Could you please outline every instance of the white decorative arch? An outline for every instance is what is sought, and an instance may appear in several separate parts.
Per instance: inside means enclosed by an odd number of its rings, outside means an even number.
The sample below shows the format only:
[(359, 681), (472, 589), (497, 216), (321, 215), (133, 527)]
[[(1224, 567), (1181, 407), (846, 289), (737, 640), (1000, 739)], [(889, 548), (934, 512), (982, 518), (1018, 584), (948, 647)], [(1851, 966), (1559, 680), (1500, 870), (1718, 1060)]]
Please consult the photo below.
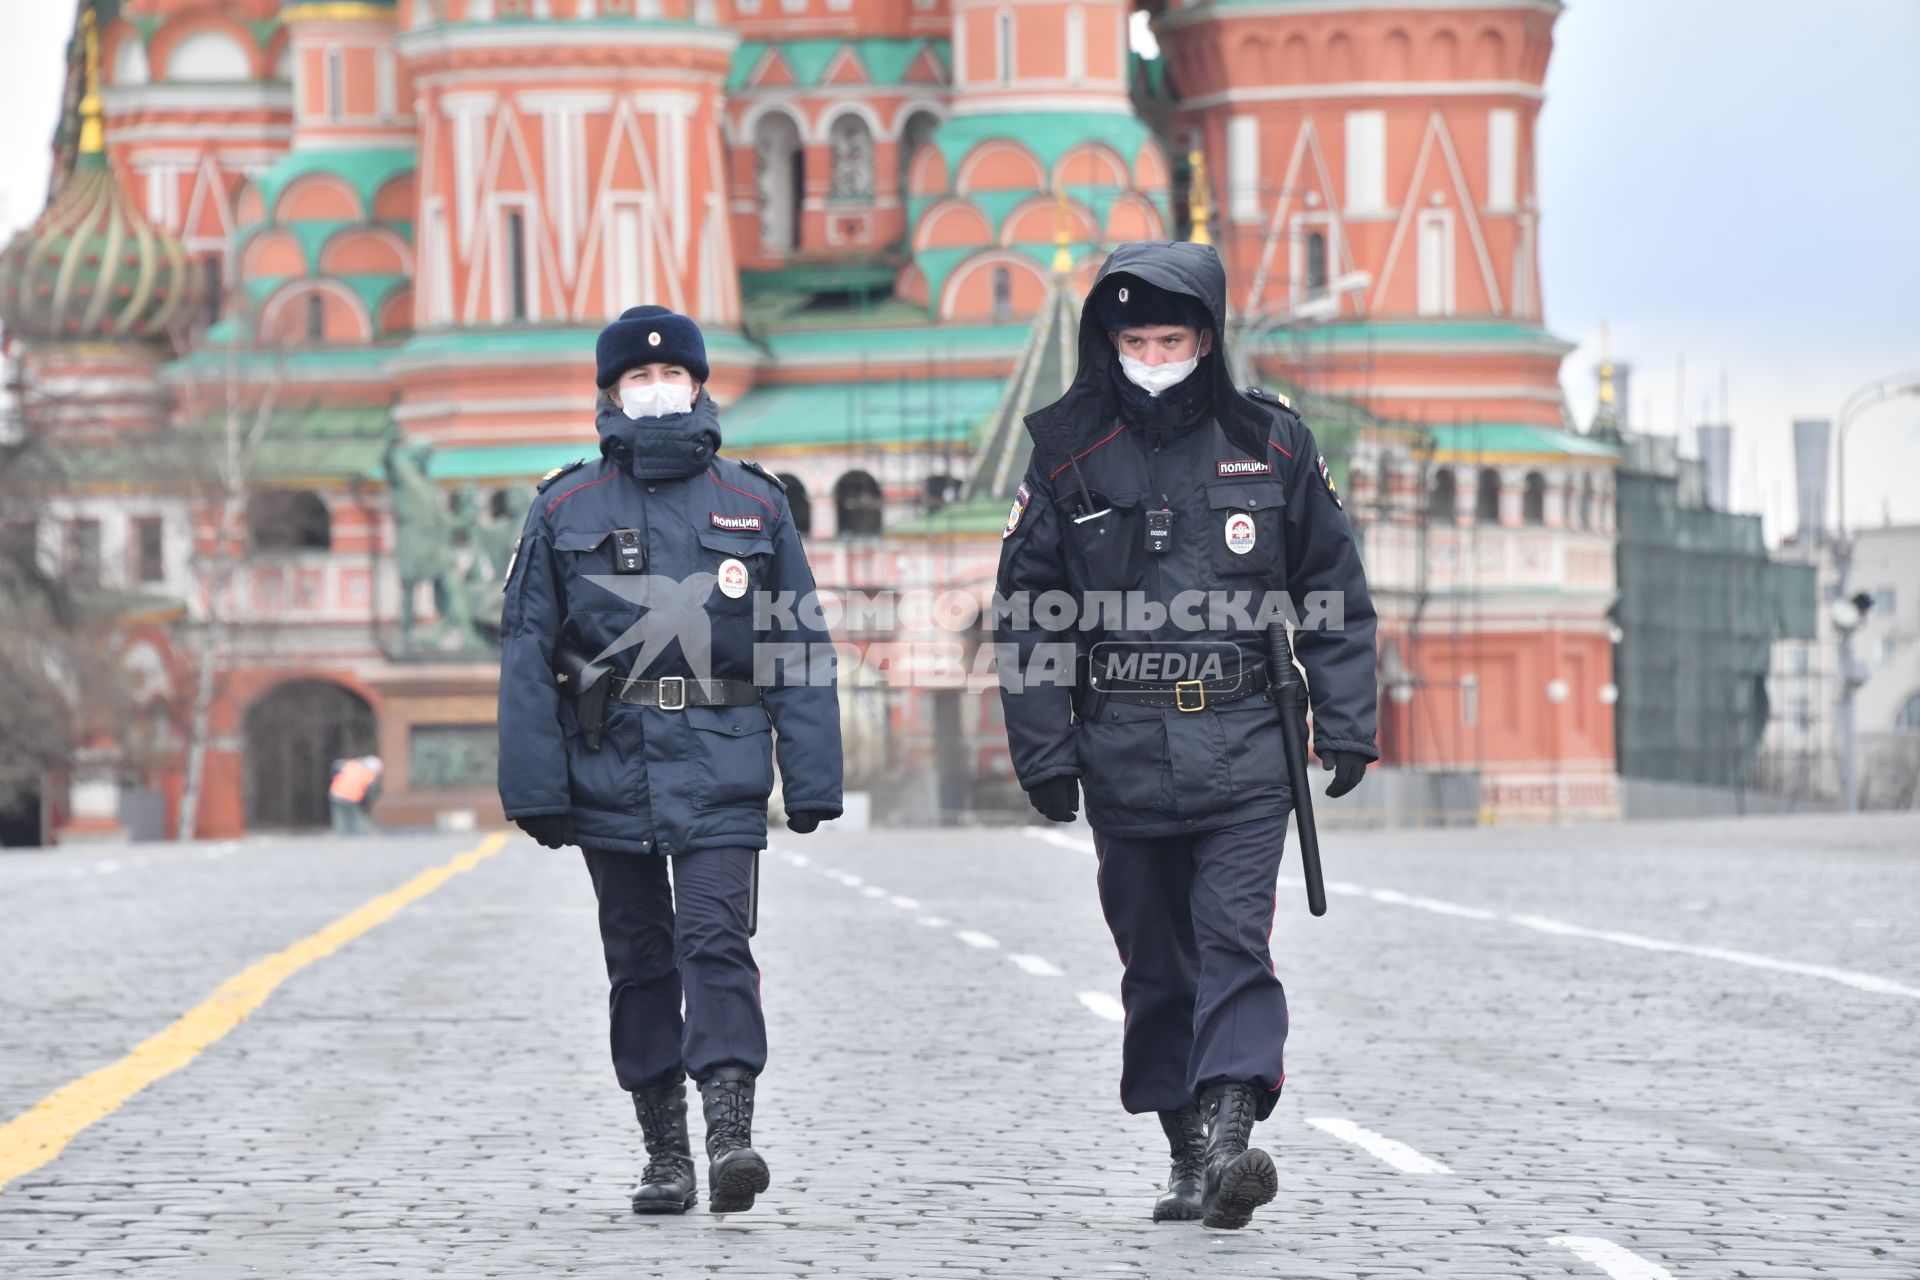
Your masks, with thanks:
[(173, 45), (166, 59), (166, 80), (170, 82), (218, 82), (249, 81), (253, 79), (252, 61), (245, 47), (231, 34), (217, 28), (205, 28), (188, 34)]
[(314, 269), (324, 271), (329, 250), (337, 243), (348, 238), (368, 237), (381, 241), (396, 251), (401, 261), (403, 274), (412, 277), (416, 272), (413, 248), (402, 236), (386, 226), (362, 223), (345, 225), (328, 236), (321, 244), (315, 259)]
[(914, 115), (922, 113), (931, 114), (944, 123), (950, 116), (950, 110), (944, 102), (926, 98), (906, 99), (898, 104), (885, 135), (895, 139), (900, 137), (907, 120)]
[(1034, 260), (1022, 254), (1003, 249), (994, 249), (979, 253), (967, 259), (955, 268), (943, 285), (935, 315), (944, 317), (949, 313), (961, 285), (977, 271), (998, 266), (1021, 269), (1036, 277), (1044, 288), (1048, 283), (1046, 275)]
[(812, 132), (804, 114), (790, 103), (769, 99), (754, 103), (740, 118), (737, 137), (742, 145), (753, 145), (758, 125), (765, 116), (772, 114), (785, 116), (794, 126), (797, 134), (803, 143), (814, 140)]
[(372, 341), (376, 329), (371, 315), (358, 295), (338, 282), (321, 278), (308, 277), (290, 282), (272, 295), (262, 309), (260, 326), (263, 332), (272, 332), (287, 306), (314, 293), (326, 294), (344, 301), (355, 316), (361, 328), (360, 341)]
[(137, 31), (128, 30), (123, 36), (115, 48), (111, 78), (111, 83), (116, 86), (128, 86), (143, 85), (151, 81), (150, 67), (143, 41)]
[(830, 139), (832, 126), (843, 115), (854, 114), (863, 118), (875, 140), (889, 135), (877, 112), (866, 102), (854, 100), (847, 100), (831, 104), (819, 113), (816, 130), (811, 134), (802, 133), (808, 142), (823, 143)]

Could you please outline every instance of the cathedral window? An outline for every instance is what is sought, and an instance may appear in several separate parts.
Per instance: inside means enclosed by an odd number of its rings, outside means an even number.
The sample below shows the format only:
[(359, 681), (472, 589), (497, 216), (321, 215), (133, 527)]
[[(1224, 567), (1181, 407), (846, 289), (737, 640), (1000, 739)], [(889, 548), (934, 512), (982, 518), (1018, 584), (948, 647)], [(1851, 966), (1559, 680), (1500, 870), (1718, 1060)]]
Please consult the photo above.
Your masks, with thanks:
[(325, 340), (325, 300), (321, 294), (315, 292), (307, 295), (305, 302), (305, 336), (308, 341), (320, 342)]
[(1503, 108), (1490, 111), (1488, 123), (1488, 140), (1489, 170), (1487, 203), (1490, 211), (1509, 212), (1515, 208), (1517, 184), (1517, 115), (1512, 109)]
[(995, 50), (996, 66), (995, 77), (1000, 85), (1011, 85), (1014, 73), (1014, 19), (1011, 10), (1001, 9), (996, 16), (996, 37)]
[(1476, 502), (1476, 517), (1481, 523), (1497, 524), (1501, 523), (1502, 485), (1500, 474), (1496, 468), (1486, 467), (1479, 472)]
[(1385, 112), (1375, 110), (1350, 112), (1345, 116), (1347, 209), (1354, 213), (1378, 213), (1387, 210)]
[(868, 472), (856, 470), (844, 474), (834, 487), (837, 529), (839, 535), (878, 535), (882, 531), (883, 497), (879, 482)]
[(1546, 522), (1545, 505), (1547, 485), (1545, 477), (1540, 472), (1528, 472), (1524, 482), (1522, 518), (1525, 523), (1533, 525), (1541, 525)]
[(781, 112), (769, 112), (755, 124), (754, 135), (756, 183), (761, 199), (761, 241), (763, 250), (778, 254), (791, 253), (800, 247), (801, 215), (805, 184), (805, 152), (797, 126), (791, 117)]
[(1004, 322), (1012, 318), (1012, 295), (1010, 269), (1004, 266), (997, 266), (993, 268), (992, 281), (992, 316), (995, 322)]
[(837, 118), (829, 130), (832, 161), (830, 196), (837, 200), (871, 200), (874, 195), (874, 144), (872, 132), (863, 118), (849, 112)]
[(265, 490), (255, 494), (247, 501), (246, 518), (249, 545), (254, 551), (327, 550), (331, 547), (330, 514), (324, 501), (312, 491)]
[(1306, 251), (1305, 284), (1307, 297), (1311, 299), (1323, 297), (1328, 289), (1328, 270), (1327, 239), (1324, 231), (1314, 230), (1306, 235)]

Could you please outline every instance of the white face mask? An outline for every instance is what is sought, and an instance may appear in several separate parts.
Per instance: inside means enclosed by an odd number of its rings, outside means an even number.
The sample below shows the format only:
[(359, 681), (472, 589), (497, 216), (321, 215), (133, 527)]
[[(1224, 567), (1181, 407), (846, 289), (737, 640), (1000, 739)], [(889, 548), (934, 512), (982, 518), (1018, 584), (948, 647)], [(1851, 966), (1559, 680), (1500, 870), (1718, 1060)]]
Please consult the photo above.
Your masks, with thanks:
[(1129, 380), (1152, 396), (1156, 396), (1183, 381), (1196, 370), (1199, 360), (1198, 355), (1183, 361), (1151, 365), (1123, 353), (1119, 357), (1122, 372)]
[(660, 417), (688, 413), (692, 407), (693, 389), (689, 384), (658, 381), (649, 383), (623, 385), (620, 390), (620, 400), (623, 413), (632, 420), (647, 417)]

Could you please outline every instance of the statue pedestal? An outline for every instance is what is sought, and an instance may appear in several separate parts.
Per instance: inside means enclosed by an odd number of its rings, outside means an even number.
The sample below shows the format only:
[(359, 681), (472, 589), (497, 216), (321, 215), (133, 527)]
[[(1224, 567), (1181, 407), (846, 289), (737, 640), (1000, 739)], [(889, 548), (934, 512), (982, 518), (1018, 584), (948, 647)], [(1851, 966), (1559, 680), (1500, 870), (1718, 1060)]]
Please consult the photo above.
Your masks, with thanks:
[(387, 827), (436, 827), (443, 812), (468, 811), (480, 828), (497, 828), (505, 823), (498, 795), (496, 706), (499, 671), (495, 659), (471, 662), (433, 661), (394, 664), (366, 678), (381, 698), (380, 753), (386, 764), (380, 797), (374, 808), (375, 820)]

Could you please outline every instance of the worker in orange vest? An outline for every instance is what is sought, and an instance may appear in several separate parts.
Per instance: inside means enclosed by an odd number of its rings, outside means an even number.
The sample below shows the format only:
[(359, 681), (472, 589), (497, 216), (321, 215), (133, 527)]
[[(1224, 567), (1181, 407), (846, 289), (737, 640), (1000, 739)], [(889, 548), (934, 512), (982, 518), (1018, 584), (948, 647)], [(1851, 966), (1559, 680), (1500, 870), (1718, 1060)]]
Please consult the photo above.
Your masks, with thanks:
[(369, 810), (378, 796), (380, 779), (384, 768), (383, 761), (376, 754), (334, 761), (329, 792), (329, 804), (333, 830), (338, 834), (359, 835), (370, 834), (375, 827)]

